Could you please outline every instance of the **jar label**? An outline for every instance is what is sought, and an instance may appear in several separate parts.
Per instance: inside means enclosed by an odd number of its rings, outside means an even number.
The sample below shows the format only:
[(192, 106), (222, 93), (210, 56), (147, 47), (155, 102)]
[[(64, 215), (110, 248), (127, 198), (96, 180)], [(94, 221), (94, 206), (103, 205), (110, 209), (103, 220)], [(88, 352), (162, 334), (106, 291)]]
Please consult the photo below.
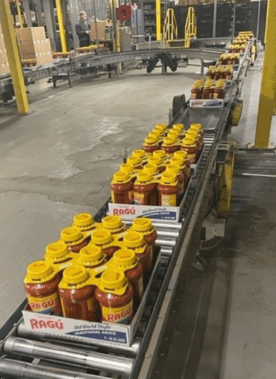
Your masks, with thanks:
[(46, 297), (33, 297), (29, 295), (27, 295), (28, 302), (30, 307), (33, 312), (47, 314), (53, 314), (54, 312), (54, 308), (59, 304), (57, 292), (53, 294)]
[(129, 191), (128, 194), (130, 203), (132, 203), (134, 199), (134, 191)]
[(191, 162), (191, 164), (195, 164), (196, 162), (196, 154), (188, 154), (188, 158)]
[(218, 99), (218, 93), (214, 92), (213, 97), (213, 99)]
[(114, 191), (111, 191), (111, 202), (114, 203), (115, 203), (115, 198)]
[(134, 204), (137, 205), (143, 205), (144, 203), (145, 198), (145, 194), (141, 193), (134, 192)]
[(139, 294), (140, 300), (142, 299), (144, 291), (143, 279), (143, 275), (139, 280), (138, 287), (139, 285)]
[(126, 306), (118, 308), (111, 308), (101, 305), (102, 319), (103, 322), (117, 323), (122, 324), (129, 324), (133, 316), (133, 300), (131, 300), (131, 302), (126, 305)]
[(161, 198), (161, 204), (162, 202), (161, 206), (169, 206), (167, 207), (175, 206), (177, 205), (177, 201), (176, 194), (172, 194), (174, 195), (162, 195)]

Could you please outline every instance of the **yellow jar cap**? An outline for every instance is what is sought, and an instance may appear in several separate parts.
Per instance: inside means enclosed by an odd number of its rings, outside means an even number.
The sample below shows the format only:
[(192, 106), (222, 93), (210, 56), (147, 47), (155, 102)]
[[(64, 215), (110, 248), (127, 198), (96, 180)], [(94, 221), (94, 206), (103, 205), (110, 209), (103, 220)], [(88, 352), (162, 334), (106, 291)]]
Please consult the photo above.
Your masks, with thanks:
[[(153, 156), (149, 156), (148, 158), (148, 162), (151, 164), (153, 164), (157, 166), (160, 166), (163, 162), (161, 158), (160, 159), (160, 154), (159, 156), (155, 154)], [(164, 150), (165, 155), (166, 157), (166, 154)]]
[(158, 140), (160, 139), (160, 136), (161, 132), (157, 130), (154, 130), (148, 134), (148, 138), (152, 138)]
[(108, 291), (114, 292), (120, 289), (125, 286), (126, 282), (126, 277), (123, 271), (122, 271), (111, 269), (104, 271), (99, 282), (98, 286), (101, 291), (106, 292), (110, 292)]
[(56, 259), (64, 257), (67, 253), (68, 255), (68, 250), (66, 244), (61, 242), (54, 242), (56, 243), (49, 244), (46, 248), (46, 257)]
[(66, 242), (75, 242), (81, 239), (82, 239), (83, 235), (82, 234), (77, 228), (73, 227), (69, 227), (64, 229), (61, 231), (61, 239)]
[(128, 232), (124, 237), (124, 243), (127, 248), (139, 248), (143, 246), (144, 244), (144, 240), (142, 235), (138, 233), (134, 232)]
[(201, 130), (203, 129), (203, 128), (202, 124), (196, 123), (194, 123), (190, 125), (190, 129), (194, 130), (198, 130), (196, 129)]
[(150, 163), (146, 165), (145, 165), (143, 170), (146, 172), (147, 172), (154, 175), (158, 170), (158, 169), (157, 165)]
[(165, 171), (162, 176), (160, 181), (162, 185), (163, 183), (164, 185), (169, 184), (167, 185), (175, 184), (177, 181), (177, 179), (176, 175), (169, 172)]
[(156, 123), (155, 129), (158, 129), (163, 131), (167, 128), (167, 124), (163, 123), (158, 123), (157, 125)]
[(153, 178), (151, 174), (150, 173), (145, 171), (141, 171), (140, 173), (139, 171), (137, 178), (139, 182), (143, 182), (148, 183), (146, 182), (151, 182)]
[(137, 158), (141, 159), (145, 158), (146, 154), (144, 150), (140, 149), (136, 149), (138, 150), (134, 150), (132, 153), (133, 158), (134, 157), (139, 157)]
[(193, 138), (190, 137), (188, 138), (183, 139), (183, 146), (192, 146), (196, 144), (196, 140)]
[(173, 139), (175, 140), (180, 136), (173, 133), (168, 133), (166, 139)]
[(134, 173), (134, 166), (130, 163), (124, 163), (126, 164), (122, 164), (120, 167), (120, 171), (125, 173), (130, 174)]
[(51, 265), (46, 261), (37, 261), (30, 264), (27, 269), (27, 273), (28, 279), (33, 280), (41, 280), (51, 275), (53, 272), (54, 271)]
[(75, 214), (74, 221), (74, 225), (80, 227), (85, 227), (90, 225), (94, 223), (94, 221), (92, 215), (88, 213), (81, 213), (76, 215)]
[(145, 137), (144, 143), (148, 145), (156, 145), (158, 142), (158, 137), (156, 138), (151, 137), (147, 137), (146, 139)]
[(109, 244), (111, 241), (112, 243), (112, 236), (110, 231), (106, 229), (99, 229), (94, 232), (92, 236), (92, 241), (95, 245), (99, 245), (101, 246)]
[(175, 175), (179, 175), (180, 171), (181, 173), (181, 168), (179, 166), (171, 164), (170, 164), (166, 166), (166, 171), (169, 173), (171, 173)]
[(181, 159), (186, 160), (188, 156), (188, 153), (186, 151), (180, 150), (178, 151), (176, 151), (173, 156), (173, 157), (177, 159)]
[(164, 142), (163, 144), (168, 145), (174, 145), (176, 143), (176, 139), (174, 138), (166, 138), (165, 137)]
[(118, 269), (122, 268), (125, 269), (129, 267), (133, 267), (137, 262), (138, 261), (136, 255), (134, 251), (127, 249), (120, 249), (114, 253), (114, 255), (112, 259), (112, 264), (116, 265)]
[(153, 227), (152, 222), (150, 219), (146, 218), (137, 218), (135, 219), (134, 219), (132, 224), (135, 231), (138, 232), (145, 232), (150, 231)]
[(128, 173), (121, 171), (119, 171), (115, 173), (113, 177), (113, 180), (118, 183), (122, 183), (130, 181), (131, 178), (130, 177)]
[(106, 216), (102, 221), (103, 226), (107, 229), (116, 229), (120, 228), (123, 224), (121, 218), (118, 216)]
[(97, 246), (89, 245), (80, 250), (79, 254), (79, 258), (83, 261), (89, 263), (91, 263), (101, 261), (104, 255), (102, 252), (102, 250)]
[(180, 157), (173, 157), (172, 159), (171, 157), (170, 164), (171, 165), (177, 166), (181, 168), (185, 163), (185, 160)]
[(197, 130), (189, 130), (186, 136), (188, 138), (198, 138), (200, 132)]
[(184, 124), (176, 123), (177, 124), (173, 124), (173, 129), (176, 130), (181, 131), (185, 128)]
[(72, 285), (76, 285), (82, 283), (87, 280), (89, 276), (87, 270), (84, 266), (77, 265), (73, 265), (68, 267), (64, 270), (63, 276), (63, 280), (67, 283)]
[[(153, 152), (153, 157), (156, 158), (160, 158), (158, 159), (162, 158), (161, 159), (166, 157), (166, 152), (163, 150), (157, 150)], [(162, 163), (162, 160), (161, 161)]]
[(136, 166), (141, 165), (142, 161), (141, 159), (140, 159), (136, 156), (132, 156), (127, 159), (127, 163), (129, 163), (133, 165), (134, 166)]

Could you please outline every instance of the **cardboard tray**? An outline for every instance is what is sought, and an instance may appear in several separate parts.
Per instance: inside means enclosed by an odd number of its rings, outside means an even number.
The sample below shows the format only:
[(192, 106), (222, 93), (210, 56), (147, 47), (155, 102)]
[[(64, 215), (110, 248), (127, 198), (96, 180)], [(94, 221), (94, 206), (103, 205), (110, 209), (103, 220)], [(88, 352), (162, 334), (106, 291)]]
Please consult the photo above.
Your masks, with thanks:
[(130, 325), (106, 323), (84, 321), (50, 315), (36, 313), (32, 312), (26, 308), (22, 311), (24, 322), (27, 329), (33, 332), (42, 332), (52, 337), (65, 335), (71, 337), (71, 339), (75, 341), (84, 342), (88, 339), (96, 345), (110, 344), (124, 346), (131, 346), (142, 316), (150, 289), (153, 282), (157, 269), (161, 262), (161, 256), (159, 255), (156, 261), (150, 280), (138, 309)]
[(197, 164), (191, 165), (192, 175), (190, 179), (186, 188), (185, 193), (181, 201), (181, 204), (177, 207), (150, 206), (145, 206), (130, 204), (120, 204), (108, 203), (108, 213), (111, 215), (116, 215), (121, 216), (124, 220), (131, 221), (138, 217), (145, 217), (157, 220), (167, 221), (174, 222), (179, 222), (180, 217), (180, 213), (181, 208), (184, 203), (190, 186), (196, 173), (199, 166), (204, 152), (205, 146), (203, 146), (202, 152), (198, 160)]

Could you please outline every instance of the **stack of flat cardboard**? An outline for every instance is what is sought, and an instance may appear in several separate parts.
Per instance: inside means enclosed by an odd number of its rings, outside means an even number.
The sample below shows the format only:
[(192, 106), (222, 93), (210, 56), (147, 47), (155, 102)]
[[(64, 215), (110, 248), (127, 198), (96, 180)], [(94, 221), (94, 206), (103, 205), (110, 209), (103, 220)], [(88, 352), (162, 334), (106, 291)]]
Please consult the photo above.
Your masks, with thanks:
[[(105, 30), (106, 23), (105, 21), (101, 21), (97, 20), (97, 24), (98, 38), (100, 40), (104, 40), (106, 39)], [(96, 35), (96, 30), (95, 21), (93, 20), (91, 21), (91, 25), (90, 36), (91, 40), (95, 40), (97, 38)]]
[(49, 63), (53, 61), (53, 57), (52, 53), (51, 46), (49, 39), (46, 39), (45, 31), (44, 27), (28, 27), (30, 28), (16, 29), (17, 39), (21, 57), (22, 60), (35, 59), (38, 64), (44, 64)]
[(1, 23), (0, 25), (0, 74), (5, 74), (10, 72), (10, 70), (7, 56), (5, 44), (3, 35), (1, 27)]

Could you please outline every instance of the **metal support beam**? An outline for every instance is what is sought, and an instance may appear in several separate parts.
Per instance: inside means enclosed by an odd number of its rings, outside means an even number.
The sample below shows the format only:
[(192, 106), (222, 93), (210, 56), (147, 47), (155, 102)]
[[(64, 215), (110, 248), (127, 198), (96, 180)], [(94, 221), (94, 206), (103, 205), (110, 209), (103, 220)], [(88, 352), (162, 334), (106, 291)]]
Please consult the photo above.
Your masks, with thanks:
[(43, 25), (42, 18), (42, 4), (41, 0), (35, 0), (36, 10), (36, 19), (38, 26), (42, 26)]
[(17, 8), (18, 17), (21, 29), (22, 28), (23, 28), (24, 25), (22, 24), (24, 24), (22, 15), (20, 7), (19, 0), (16, 0), (16, 4)]
[(266, 43), (264, 59), (261, 89), (256, 133), (255, 140), (255, 148), (269, 148), (269, 139), (270, 135), (271, 121), (274, 109), (275, 90), (276, 80), (276, 47), (275, 43), (276, 37), (276, 8), (273, 0), (268, 0), (267, 11), (266, 38), (267, 39)]
[(216, 36), (216, 31), (217, 15), (217, 0), (214, 0), (214, 6), (213, 21), (213, 30), (212, 37), (215, 38)]
[(10, 67), (12, 80), (15, 94), (16, 98), (17, 106), (19, 113), (28, 114), (30, 110), (25, 86), (20, 57), (15, 34), (14, 31), (13, 20), (10, 9), (10, 5), (8, 0), (0, 0), (0, 19), (6, 47), (7, 51), (7, 55)]
[(64, 28), (64, 21), (62, 5), (62, 0), (56, 0), (57, 17), (58, 17), (59, 28), (61, 43), (62, 52), (65, 53), (67, 52), (67, 45), (66, 36), (66, 32)]
[(156, 40), (159, 41), (161, 40), (161, 0), (156, 0)]
[(42, 0), (44, 11), (46, 26), (47, 31), (47, 35), (51, 42), (51, 46), (54, 51), (57, 49), (56, 44), (57, 39), (55, 22), (54, 17), (54, 12), (53, 1), (51, 0)]
[(220, 185), (221, 192), (220, 193), (220, 199), (217, 208), (217, 212), (219, 217), (226, 217), (229, 215), (231, 203), (233, 183), (234, 163), (235, 155), (233, 151), (229, 151), (228, 159), (222, 168), (222, 172), (221, 176)]
[(256, 36), (257, 42), (259, 38), (259, 34), (260, 18), (261, 4), (261, 0), (259, 0), (258, 3), (258, 8), (257, 23), (257, 27)]
[(23, 0), (23, 4), (25, 16), (26, 22), (28, 27), (32, 27), (32, 21), (30, 7), (30, 0)]

